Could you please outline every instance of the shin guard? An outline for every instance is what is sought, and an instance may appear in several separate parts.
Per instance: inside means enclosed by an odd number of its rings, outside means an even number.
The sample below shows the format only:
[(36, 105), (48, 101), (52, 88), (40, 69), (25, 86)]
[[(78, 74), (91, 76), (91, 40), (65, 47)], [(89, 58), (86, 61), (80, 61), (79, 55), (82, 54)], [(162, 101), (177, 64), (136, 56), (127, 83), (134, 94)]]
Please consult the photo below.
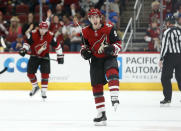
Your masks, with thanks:
[(92, 90), (93, 90), (94, 99), (95, 99), (96, 108), (98, 111), (99, 112), (105, 111), (105, 100), (103, 94), (103, 85), (101, 84), (97, 84), (99, 85), (93, 86)]
[(45, 73), (42, 73), (41, 76), (41, 87), (43, 88), (47, 88), (48, 86), (48, 84), (49, 74)]
[(33, 88), (38, 86), (36, 75), (34, 74), (27, 73), (27, 75), (33, 87)]
[(119, 73), (117, 69), (113, 68), (111, 68), (106, 71), (106, 76), (108, 80), (108, 84), (111, 96), (118, 96), (119, 86), (119, 74), (117, 73)]

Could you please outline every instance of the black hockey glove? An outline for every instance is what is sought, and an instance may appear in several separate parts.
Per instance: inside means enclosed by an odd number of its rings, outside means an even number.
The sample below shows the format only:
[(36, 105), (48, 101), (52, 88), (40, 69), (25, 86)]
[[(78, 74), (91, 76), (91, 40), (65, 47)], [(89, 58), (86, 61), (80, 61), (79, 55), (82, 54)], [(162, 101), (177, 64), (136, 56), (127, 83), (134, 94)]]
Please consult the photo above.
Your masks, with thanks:
[(92, 53), (91, 50), (84, 48), (82, 48), (80, 52), (82, 57), (86, 60), (88, 60), (92, 57)]
[(109, 56), (113, 56), (114, 54), (115, 49), (113, 45), (107, 45), (104, 47), (104, 51), (105, 55)]
[(57, 58), (58, 64), (63, 64), (64, 62), (64, 55), (63, 54), (61, 55), (57, 55)]
[(24, 57), (27, 52), (28, 51), (24, 48), (20, 48), (19, 53), (20, 55)]

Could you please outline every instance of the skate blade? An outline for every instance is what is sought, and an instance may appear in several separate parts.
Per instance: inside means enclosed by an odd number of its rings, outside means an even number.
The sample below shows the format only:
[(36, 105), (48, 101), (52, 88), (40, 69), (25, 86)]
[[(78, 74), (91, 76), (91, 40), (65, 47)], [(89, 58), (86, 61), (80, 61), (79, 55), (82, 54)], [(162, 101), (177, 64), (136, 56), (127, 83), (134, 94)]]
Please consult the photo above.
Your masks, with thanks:
[(41, 96), (43, 101), (44, 101), (44, 103), (47, 98), (47, 96)]
[(119, 104), (117, 103), (115, 103), (114, 106), (114, 111), (116, 112)]
[(42, 102), (46, 102), (46, 99), (44, 98), (42, 98)]
[(106, 121), (103, 121), (99, 122), (95, 122), (95, 126), (106, 126), (107, 125)]
[(170, 103), (166, 103), (168, 104), (160, 104), (160, 107), (170, 107)]

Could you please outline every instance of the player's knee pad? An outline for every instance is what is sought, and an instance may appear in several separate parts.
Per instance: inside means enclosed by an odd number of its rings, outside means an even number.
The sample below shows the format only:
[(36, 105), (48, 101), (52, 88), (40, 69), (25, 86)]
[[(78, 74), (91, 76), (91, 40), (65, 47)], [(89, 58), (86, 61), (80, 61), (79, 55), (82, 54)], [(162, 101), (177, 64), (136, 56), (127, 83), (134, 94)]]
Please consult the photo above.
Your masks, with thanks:
[(119, 73), (117, 69), (115, 68), (111, 68), (106, 71), (106, 76), (108, 80), (109, 81), (113, 81), (114, 80), (119, 81)]
[(102, 96), (103, 94), (103, 85), (101, 84), (99, 84), (92, 87), (93, 94), (95, 97), (98, 96)]
[(41, 80), (42, 84), (48, 84), (49, 74), (45, 73), (42, 73), (41, 76)]
[(49, 77), (49, 74), (47, 73), (42, 73), (41, 76), (41, 78), (46, 79), (50, 78)]
[(27, 76), (31, 79), (36, 77), (35, 74), (33, 74), (27, 73)]
[(27, 75), (31, 82), (33, 83), (37, 81), (36, 76), (37, 75), (33, 74), (27, 73)]
[(114, 68), (109, 68), (111, 69), (107, 70), (106, 75), (108, 80), (108, 84), (110, 91), (118, 91), (119, 89), (119, 75), (118, 77), (119, 73), (118, 70)]

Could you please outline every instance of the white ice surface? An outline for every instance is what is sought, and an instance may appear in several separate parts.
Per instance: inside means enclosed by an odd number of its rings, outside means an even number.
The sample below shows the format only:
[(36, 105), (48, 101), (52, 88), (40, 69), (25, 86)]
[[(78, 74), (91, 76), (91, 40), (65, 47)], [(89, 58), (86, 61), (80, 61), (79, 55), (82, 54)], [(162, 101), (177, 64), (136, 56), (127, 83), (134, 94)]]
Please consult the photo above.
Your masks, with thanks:
[(106, 127), (100, 127), (94, 126), (93, 119), (97, 113), (95, 108), (93, 96), (91, 91), (48, 91), (48, 98), (44, 103), (40, 96), (40, 92), (33, 97), (29, 97), (29, 91), (0, 91), (0, 131), (181, 131), (181, 92), (173, 92), (172, 102), (170, 107), (160, 107), (159, 101), (163, 99), (162, 92), (158, 91), (120, 91), (120, 105), (116, 113), (111, 106), (109, 93), (107, 90), (105, 93), (107, 117), (108, 119)]

